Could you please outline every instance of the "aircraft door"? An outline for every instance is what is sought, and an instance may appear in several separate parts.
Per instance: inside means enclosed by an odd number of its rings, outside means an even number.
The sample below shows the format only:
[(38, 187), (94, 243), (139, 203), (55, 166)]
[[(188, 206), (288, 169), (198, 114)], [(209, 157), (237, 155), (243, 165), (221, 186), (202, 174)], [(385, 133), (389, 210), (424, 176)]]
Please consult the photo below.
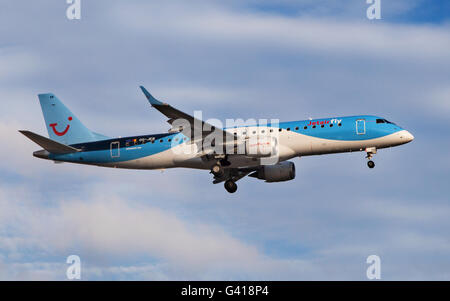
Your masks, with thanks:
[(114, 141), (116, 142), (111, 142), (110, 146), (111, 158), (116, 158), (120, 157), (120, 142), (118, 141)]
[(356, 120), (356, 131), (357, 135), (364, 135), (366, 132), (365, 120), (363, 119), (360, 119)]

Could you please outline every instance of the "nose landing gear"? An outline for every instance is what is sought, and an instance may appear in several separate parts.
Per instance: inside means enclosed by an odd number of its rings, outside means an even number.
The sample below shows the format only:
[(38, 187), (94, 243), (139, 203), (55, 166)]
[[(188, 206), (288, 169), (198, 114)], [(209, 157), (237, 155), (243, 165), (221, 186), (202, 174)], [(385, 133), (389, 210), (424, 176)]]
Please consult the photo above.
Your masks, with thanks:
[(367, 154), (366, 157), (369, 161), (367, 163), (368, 167), (372, 169), (373, 168), (375, 167), (375, 163), (371, 160), (373, 156), (373, 155), (377, 153), (377, 149), (374, 147), (369, 147), (371, 148), (366, 148), (365, 150)]

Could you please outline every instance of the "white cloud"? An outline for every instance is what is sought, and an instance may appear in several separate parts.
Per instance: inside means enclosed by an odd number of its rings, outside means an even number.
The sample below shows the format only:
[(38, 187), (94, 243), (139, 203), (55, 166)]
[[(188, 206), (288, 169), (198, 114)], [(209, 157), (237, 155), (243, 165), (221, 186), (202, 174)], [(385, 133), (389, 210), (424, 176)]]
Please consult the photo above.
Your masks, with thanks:
[[(3, 186), (0, 191), (0, 228), (9, 230), (0, 234), (1, 263), (3, 268), (2, 279), (65, 279), (65, 258), (71, 254), (81, 255), (84, 279), (150, 279), (154, 280), (195, 279), (360, 279), (359, 274), (363, 276), (365, 256), (375, 253), (392, 262), (387, 267), (391, 270), (395, 266), (405, 268), (408, 263), (396, 257), (405, 252), (416, 257), (432, 252), (441, 254), (449, 251), (450, 245), (439, 233), (431, 235), (427, 232), (447, 225), (448, 209), (445, 205), (404, 203), (398, 200), (386, 201), (374, 200), (359, 202), (353, 199), (343, 201), (318, 203), (314, 206), (307, 202), (298, 209), (290, 208), (291, 204), (279, 199), (274, 207), (283, 204), (284, 209), (270, 210), (272, 200), (257, 199), (263, 211), (253, 211), (254, 218), (240, 225), (243, 229), (289, 210), (293, 213), (284, 217), (285, 223), (273, 218), (271, 224), (257, 229), (270, 232), (257, 234), (267, 241), (273, 239), (284, 241), (299, 240), (314, 251), (314, 255), (269, 256), (263, 252), (261, 247), (237, 238), (218, 224), (201, 217), (196, 220), (129, 198), (119, 198), (113, 191), (101, 190), (97, 186), (93, 194), (86, 194), (86, 201), (68, 196), (49, 206), (41, 206), (41, 201), (24, 186), (19, 194), (17, 188)], [(423, 272), (434, 268), (433, 264), (412, 276), (393, 271), (386, 279), (423, 279)], [(440, 280), (446, 275), (439, 273), (433, 276)], [(248, 206), (241, 206), (241, 211), (253, 210)], [(428, 224), (427, 229), (421, 229), (420, 224)], [(372, 223), (379, 225), (375, 228), (366, 226)], [(241, 212), (237, 219), (247, 215)], [(409, 268), (419, 268), (415, 263)], [(228, 215), (231, 211), (227, 210), (223, 214)], [(150, 192), (149, 201), (153, 198)]]
[[(395, 59), (396, 60), (409, 60), (413, 59), (437, 63), (450, 63), (448, 53), (450, 49), (449, 26), (406, 25), (383, 23), (375, 24), (353, 21), (348, 22), (298, 17), (289, 17), (275, 16), (259, 13), (240, 13), (227, 10), (208, 7), (198, 10), (187, 5), (181, 9), (176, 10), (170, 5), (163, 7), (153, 4), (142, 4), (120, 5), (115, 7), (114, 14), (119, 26), (127, 27), (137, 32), (179, 37), (183, 40), (199, 41), (204, 40), (222, 45), (236, 44), (257, 47), (263, 49), (285, 49), (289, 51), (324, 53), (334, 56), (339, 55)], [(175, 18), (177, 22), (166, 22)]]
[(19, 78), (23, 78), (32, 76), (39, 72), (44, 67), (40, 62), (39, 58), (33, 54), (13, 48), (11, 49), (0, 48), (0, 80), (4, 82), (15, 80)]
[[(186, 222), (175, 215), (154, 207), (140, 205), (108, 195), (93, 197), (89, 197), (89, 201), (60, 201), (60, 206), (44, 208), (35, 203), (36, 199), (10, 198), (7, 190), (2, 189), (0, 196), (0, 204), (2, 215), (0, 221), (0, 228), (9, 228), (9, 234), (1, 239), (0, 249), (8, 257), (8, 266), (20, 266), (23, 271), (25, 266), (31, 269), (25, 278), (42, 276), (47, 279), (52, 273), (48, 272), (40, 273), (41, 265), (22, 265), (14, 260), (23, 258), (29, 252), (51, 256), (68, 256), (70, 252), (89, 257), (85, 266), (95, 270), (96, 260), (102, 261), (106, 258), (121, 258), (129, 261), (135, 258), (153, 258), (169, 265), (169, 269), (177, 271), (171, 277), (182, 278), (190, 275), (195, 278), (202, 278), (202, 274), (222, 268), (226, 271), (224, 275), (236, 275), (240, 273), (257, 273), (260, 269), (267, 272), (271, 270), (276, 262), (260, 253), (255, 247), (235, 239), (216, 225)], [(134, 269), (129, 267), (121, 269), (126, 274)], [(10, 256), (17, 252), (22, 256)], [(160, 274), (159, 278), (169, 277)], [(108, 266), (108, 262), (99, 265)], [(108, 268), (101, 272), (108, 273)]]
[(65, 280), (60, 276), (64, 274), (67, 267), (64, 263), (60, 263), (42, 262), (37, 261), (33, 262), (20, 262), (16, 263), (6, 262), (2, 262), (0, 257), (0, 280), (5, 281), (9, 281), (13, 280), (20, 281), (53, 280)]

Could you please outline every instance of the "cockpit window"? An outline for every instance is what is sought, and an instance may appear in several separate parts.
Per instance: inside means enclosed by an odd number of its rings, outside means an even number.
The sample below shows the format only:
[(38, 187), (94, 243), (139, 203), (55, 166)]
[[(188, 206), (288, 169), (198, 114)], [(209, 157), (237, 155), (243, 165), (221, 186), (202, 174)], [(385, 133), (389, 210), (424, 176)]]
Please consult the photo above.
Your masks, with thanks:
[(383, 123), (394, 124), (394, 125), (396, 124), (385, 119), (376, 119), (376, 123)]

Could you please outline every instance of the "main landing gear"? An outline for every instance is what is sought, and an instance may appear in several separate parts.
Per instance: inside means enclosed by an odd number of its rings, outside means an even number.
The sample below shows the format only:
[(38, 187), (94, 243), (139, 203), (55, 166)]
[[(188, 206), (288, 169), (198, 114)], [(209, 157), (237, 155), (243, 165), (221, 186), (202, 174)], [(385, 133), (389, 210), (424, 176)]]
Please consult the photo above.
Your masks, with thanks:
[(224, 181), (224, 187), (229, 193), (233, 193), (237, 191), (237, 186), (236, 181), (238, 180), (247, 174), (242, 175), (236, 174), (236, 172), (233, 173), (233, 170), (225, 169), (232, 164), (227, 160), (227, 156), (225, 156), (220, 158), (216, 158), (217, 162), (211, 167), (211, 172), (214, 176), (214, 184)]
[[(216, 178), (220, 178), (218, 179), (225, 177), (225, 173), (224, 168), (220, 165), (222, 164), (215, 164), (211, 169), (211, 174), (212, 172), (215, 177)], [(229, 179), (225, 181), (224, 186), (226, 190), (230, 193), (233, 193), (237, 191), (237, 184), (231, 179)]]
[(211, 171), (215, 177), (223, 177), (225, 172), (223, 167), (226, 167), (231, 165), (231, 161), (230, 163), (227, 159), (227, 156), (223, 157), (221, 159), (217, 161), (217, 163), (212, 166)]
[(371, 160), (373, 156), (373, 155), (377, 153), (377, 151), (375, 147), (369, 147), (371, 148), (366, 148), (366, 150), (365, 150), (367, 154), (366, 157), (369, 161), (367, 163), (368, 167), (372, 169), (373, 168), (375, 167), (375, 163)]
[(214, 176), (220, 178), (218, 177), (222, 177), (224, 174), (224, 170), (222, 166), (218, 163), (214, 165), (213, 166), (211, 169), (211, 174), (212, 172)]
[(230, 180), (226, 180), (228, 181), (225, 181), (224, 186), (226, 190), (230, 193), (233, 193), (237, 191), (237, 185), (234, 181)]
[(211, 172), (214, 176), (216, 180), (214, 180), (219, 182), (224, 180), (228, 178), (224, 183), (225, 188), (229, 193), (233, 193), (237, 191), (237, 185), (233, 179), (235, 179), (231, 176), (230, 175), (228, 171), (227, 175), (220, 161), (219, 161), (211, 167)]

